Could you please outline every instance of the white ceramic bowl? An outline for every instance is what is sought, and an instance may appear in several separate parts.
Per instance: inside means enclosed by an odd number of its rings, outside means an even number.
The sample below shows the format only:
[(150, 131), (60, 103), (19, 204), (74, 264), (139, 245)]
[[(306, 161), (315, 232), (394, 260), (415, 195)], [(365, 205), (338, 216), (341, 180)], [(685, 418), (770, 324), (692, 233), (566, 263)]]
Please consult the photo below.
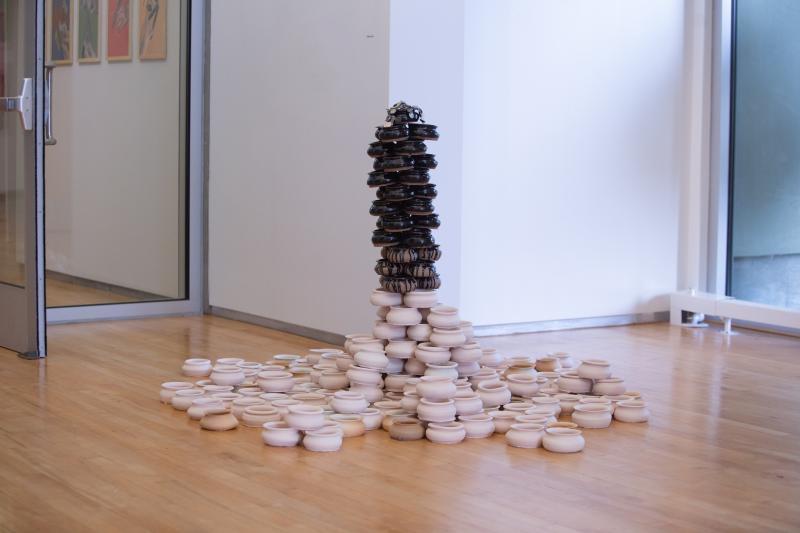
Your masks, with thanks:
[(297, 446), (301, 440), (302, 436), (300, 431), (290, 426), (285, 422), (279, 421), (272, 421), (263, 424), (262, 439), (265, 444), (276, 447), (290, 447)]
[(490, 415), (481, 412), (475, 414), (458, 416), (458, 419), (463, 425), (466, 432), (466, 438), (486, 438), (492, 435), (495, 430), (493, 419)]
[(541, 446), (544, 433), (544, 426), (539, 424), (529, 423), (520, 423), (518, 422), (511, 425), (505, 436), (507, 444), (513, 447), (524, 448), (537, 448)]
[(466, 431), (463, 424), (459, 422), (447, 422), (443, 423), (429, 423), (426, 432), (426, 438), (432, 442), (439, 444), (455, 444), (463, 441), (466, 436)]
[(545, 429), (542, 444), (546, 450), (557, 453), (576, 453), (582, 451), (585, 446), (585, 441), (580, 430), (567, 428), (555, 427)]

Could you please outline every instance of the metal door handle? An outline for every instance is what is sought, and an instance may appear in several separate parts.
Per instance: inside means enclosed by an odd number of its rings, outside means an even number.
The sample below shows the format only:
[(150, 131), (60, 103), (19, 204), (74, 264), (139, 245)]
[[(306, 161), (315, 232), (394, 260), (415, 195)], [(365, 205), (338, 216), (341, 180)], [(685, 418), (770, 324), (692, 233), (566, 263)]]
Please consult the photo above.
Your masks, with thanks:
[(53, 73), (54, 67), (51, 65), (45, 65), (44, 90), (44, 144), (50, 146), (55, 145), (58, 141), (53, 137), (52, 124), (52, 99)]
[(21, 84), (20, 95), (16, 97), (4, 97), (0, 98), (0, 111), (19, 112), (21, 124), (24, 130), (29, 131), (33, 129), (33, 111), (32, 88), (33, 83), (31, 78), (24, 78)]
[(57, 142), (55, 137), (53, 137), (53, 65), (44, 65), (44, 144), (47, 146), (52, 146)]

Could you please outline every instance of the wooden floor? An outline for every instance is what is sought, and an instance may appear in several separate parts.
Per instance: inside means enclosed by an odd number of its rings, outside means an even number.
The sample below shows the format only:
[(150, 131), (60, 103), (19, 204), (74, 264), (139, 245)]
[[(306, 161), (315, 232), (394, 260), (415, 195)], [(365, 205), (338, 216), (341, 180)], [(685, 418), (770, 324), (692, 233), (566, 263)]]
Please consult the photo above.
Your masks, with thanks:
[(220, 318), (198, 317), (55, 326), (50, 329), (50, 357), (44, 362), (24, 361), (0, 349), (0, 531), (400, 531), (642, 531), (653, 530), (798, 531), (800, 520), (800, 339), (748, 332), (727, 339), (717, 331), (687, 330), (660, 324), (490, 338), (483, 341), (509, 354), (540, 354), (553, 349), (567, 350), (579, 357), (605, 357), (612, 361), (616, 372), (650, 401), (654, 419), (647, 425), (615, 423), (610, 429), (587, 431), (585, 452), (568, 456), (506, 447), (502, 435), (452, 446), (394, 442), (381, 430), (347, 441), (339, 454), (315, 454), (299, 449), (275, 449), (262, 445), (258, 430), (243, 428), (224, 433), (204, 432), (180, 413), (158, 403), (159, 382), (177, 378), (181, 360), (187, 355), (238, 355), (261, 362), (276, 353), (298, 353), (319, 343)]

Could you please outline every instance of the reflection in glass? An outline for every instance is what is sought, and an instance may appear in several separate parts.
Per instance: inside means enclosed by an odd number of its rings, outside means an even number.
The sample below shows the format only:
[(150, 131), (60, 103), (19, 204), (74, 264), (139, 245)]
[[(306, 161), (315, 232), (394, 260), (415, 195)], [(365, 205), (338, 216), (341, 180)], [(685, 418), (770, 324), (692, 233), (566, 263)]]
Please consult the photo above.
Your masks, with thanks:
[[(54, 74), (53, 102), (54, 132), (58, 144), (46, 148), (46, 229), (47, 307), (180, 299), (186, 298), (185, 132), (186, 2), (158, 0), (138, 1), (112, 1), (113, 12), (100, 15), (100, 62), (57, 64)], [(153, 35), (154, 51), (143, 57), (134, 39), (141, 33), (140, 24), (149, 20), (139, 9), (157, 10), (159, 23)]]
[[(0, 283), (23, 286), (25, 281), (25, 165), (27, 158), (24, 153), (24, 132), (17, 113), (2, 111), (0, 115)], [(24, 76), (21, 54), (25, 51), (19, 49), (18, 43), (24, 42), (18, 32), (24, 31), (24, 26), (16, 21), (22, 21), (22, 15), (18, 1), (0, 2), (0, 97), (16, 97)]]

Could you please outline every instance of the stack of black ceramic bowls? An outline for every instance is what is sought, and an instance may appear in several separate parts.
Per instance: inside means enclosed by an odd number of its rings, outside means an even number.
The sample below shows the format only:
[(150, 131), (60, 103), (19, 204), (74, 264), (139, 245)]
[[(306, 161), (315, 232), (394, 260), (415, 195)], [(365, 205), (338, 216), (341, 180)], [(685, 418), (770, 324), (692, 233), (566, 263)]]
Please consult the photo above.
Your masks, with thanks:
[(441, 224), (431, 202), (437, 195), (435, 184), (431, 183), (429, 172), (438, 165), (434, 155), (427, 152), (426, 141), (437, 140), (439, 136), (436, 126), (423, 122), (420, 108), (400, 102), (389, 109), (385, 124), (377, 128), (375, 135), (378, 140), (372, 143), (366, 153), (374, 159), (373, 171), (369, 173), (368, 186), (376, 189), (377, 198), (373, 203), (369, 213), (377, 217), (377, 228), (373, 233), (372, 244), (381, 248), (381, 257), (375, 267), (382, 288), (389, 292), (404, 293), (419, 289), (438, 289), (441, 283), (434, 264), (442, 256), (431, 232)]

